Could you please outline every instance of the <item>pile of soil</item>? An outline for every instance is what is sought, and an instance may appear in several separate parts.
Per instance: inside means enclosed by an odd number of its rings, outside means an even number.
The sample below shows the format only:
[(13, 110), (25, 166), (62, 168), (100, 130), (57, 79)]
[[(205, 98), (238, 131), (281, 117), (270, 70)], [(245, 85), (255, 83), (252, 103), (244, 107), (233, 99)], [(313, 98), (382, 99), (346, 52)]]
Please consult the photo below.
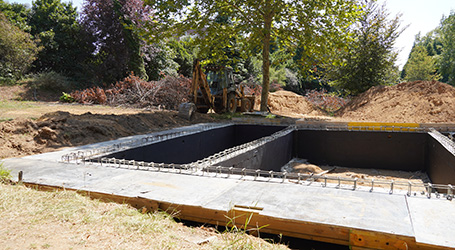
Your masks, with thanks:
[(414, 82), (407, 82), (392, 86), (379, 86), (371, 88), (357, 97), (352, 99), (346, 106), (339, 111), (337, 115), (345, 120), (360, 121), (395, 122), (435, 123), (455, 123), (455, 88), (447, 84), (436, 81), (418, 81)]
[(196, 114), (190, 122), (178, 116), (178, 113), (174, 111), (167, 111), (145, 112), (134, 114), (111, 115), (86, 113), (81, 115), (77, 115), (66, 112), (56, 111), (58, 112), (47, 113), (36, 120), (26, 119), (17, 119), (0, 123), (0, 159), (47, 152), (55, 150), (62, 147), (83, 145), (97, 142), (110, 140), (131, 135), (143, 134), (167, 129), (199, 123), (209, 122), (213, 122), (213, 118), (205, 114)]
[[(306, 98), (293, 92), (284, 90), (280, 90), (278, 91), (269, 93), (268, 106), (272, 113), (284, 116), (293, 117), (299, 117), (303, 115), (320, 115), (321, 112), (313, 108)], [(259, 110), (260, 106), (260, 98), (256, 98), (256, 104), (255, 109)]]

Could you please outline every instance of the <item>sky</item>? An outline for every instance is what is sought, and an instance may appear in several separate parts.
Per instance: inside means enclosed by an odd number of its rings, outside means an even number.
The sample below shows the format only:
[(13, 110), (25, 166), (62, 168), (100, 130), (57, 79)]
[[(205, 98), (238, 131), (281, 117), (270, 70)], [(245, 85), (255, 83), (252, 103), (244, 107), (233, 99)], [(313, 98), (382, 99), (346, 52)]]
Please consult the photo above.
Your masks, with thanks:
[[(422, 36), (434, 29), (438, 26), (443, 15), (448, 16), (452, 10), (455, 10), (455, 0), (378, 0), (379, 4), (386, 3), (387, 8), (391, 14), (391, 17), (395, 16), (399, 13), (401, 13), (402, 27), (409, 25), (405, 31), (401, 35), (396, 42), (395, 49), (400, 52), (396, 64), (401, 68), (403, 67), (407, 60), (416, 35), (420, 32)], [(72, 2), (80, 12), (83, 0), (63, 0), (63, 2)], [(32, 0), (6, 0), (9, 2), (16, 2), (31, 5)]]
[(407, 60), (412, 47), (416, 35), (420, 32), (422, 36), (438, 27), (443, 16), (443, 15), (448, 16), (451, 12), (451, 10), (455, 10), (455, 0), (378, 0), (379, 3), (386, 3), (386, 7), (391, 14), (391, 17), (401, 13), (402, 27), (409, 25), (406, 29), (396, 41), (395, 48), (400, 51), (396, 64), (401, 68), (403, 67)]

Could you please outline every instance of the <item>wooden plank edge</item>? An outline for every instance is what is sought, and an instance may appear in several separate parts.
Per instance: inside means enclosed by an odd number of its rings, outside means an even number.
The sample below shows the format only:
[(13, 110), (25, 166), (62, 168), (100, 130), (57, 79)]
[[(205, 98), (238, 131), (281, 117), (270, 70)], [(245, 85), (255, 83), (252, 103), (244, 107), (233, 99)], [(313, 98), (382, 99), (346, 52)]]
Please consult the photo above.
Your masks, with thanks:
[[(259, 229), (260, 232), (274, 234), (281, 234), (287, 236), (341, 245), (349, 246), (353, 249), (400, 249), (398, 248), (388, 248), (378, 245), (385, 240), (395, 239), (407, 243), (408, 249), (449, 250), (454, 250), (455, 248), (416, 243), (415, 237), (404, 236), (344, 227), (340, 226), (310, 222), (293, 220), (261, 215), (258, 211), (244, 211), (236, 209), (232, 209), (229, 211), (210, 209), (199, 206), (185, 205), (163, 202), (140, 197), (131, 197), (112, 194), (67, 188), (55, 186), (24, 182), (23, 184), (27, 187), (42, 191), (61, 191), (65, 190), (74, 191), (85, 196), (107, 202), (115, 202), (121, 204), (128, 204), (138, 209), (143, 209), (143, 211), (154, 211), (161, 210), (177, 218), (202, 223), (224, 226), (236, 226), (244, 229), (245, 225), (245, 217), (250, 218), (246, 226), (247, 229)], [(353, 242), (359, 234), (368, 237), (376, 237), (373, 244), (366, 245), (360, 245)]]

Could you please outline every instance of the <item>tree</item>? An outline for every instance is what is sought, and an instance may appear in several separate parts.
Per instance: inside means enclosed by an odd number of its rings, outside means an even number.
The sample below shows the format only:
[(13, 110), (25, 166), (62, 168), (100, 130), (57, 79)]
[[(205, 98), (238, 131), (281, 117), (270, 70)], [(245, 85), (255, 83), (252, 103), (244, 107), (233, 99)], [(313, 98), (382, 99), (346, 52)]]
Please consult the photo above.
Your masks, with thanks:
[(369, 0), (365, 0), (364, 10), (358, 22), (353, 25), (353, 36), (349, 43), (349, 46), (340, 51), (341, 65), (329, 65), (327, 68), (326, 77), (331, 80), (333, 85), (342, 89), (349, 94), (355, 95), (365, 91), (373, 86), (390, 84), (395, 82), (389, 82), (392, 75), (388, 72), (395, 72), (394, 64), (397, 54), (393, 48), (395, 41), (401, 33), (399, 15), (394, 18), (389, 20), (389, 14), (384, 5), (378, 6), (375, 1)]
[[(417, 76), (418, 74), (421, 79), (423, 75), (426, 75), (425, 79), (432, 79), (441, 78), (445, 81), (447, 80), (447, 76), (443, 76), (439, 77), (441, 75), (439, 69), (438, 61), (442, 52), (442, 44), (438, 28), (429, 32), (423, 37), (419, 33), (417, 34), (408, 59), (401, 72), (401, 78), (406, 80), (415, 79), (415, 77), (412, 77), (409, 75)], [(413, 72), (410, 73), (410, 75), (407, 73), (408, 68), (412, 68)], [(418, 73), (415, 71), (423, 71), (428, 73)], [(412, 63), (411, 67), (407, 66)], [(422, 51), (422, 47), (426, 52)], [(413, 58), (411, 63), (411, 57)]]
[(406, 73), (404, 78), (406, 81), (429, 80), (440, 80), (440, 75), (436, 73), (436, 65), (435, 59), (428, 54), (426, 48), (421, 45), (416, 45), (413, 49), (407, 62), (404, 69)]
[[(225, 56), (223, 50), (229, 45), (233, 38), (243, 47), (242, 53), (262, 52), (262, 69), (263, 77), (262, 81), (261, 110), (266, 112), (270, 78), (270, 51), (271, 41), (278, 40), (281, 46), (293, 51), (299, 46), (304, 47), (303, 55), (300, 65), (303, 70), (311, 68), (313, 64), (308, 62), (307, 58), (317, 58), (321, 61), (329, 60), (334, 47), (343, 45), (345, 30), (356, 16), (358, 8), (357, 1), (353, 0), (338, 1), (332, 0), (315, 1), (305, 0), (296, 1), (276, 0), (266, 0), (262, 1), (250, 0), (203, 0), (192, 2), (185, 0), (145, 0), (155, 10), (154, 15), (155, 23), (149, 34), (156, 39), (166, 33), (173, 35), (184, 32), (197, 35), (195, 39), (201, 46), (201, 52), (211, 54), (212, 58), (221, 58)], [(216, 19), (221, 17), (230, 21), (229, 25)]]
[(90, 55), (90, 44), (84, 43), (82, 37), (80, 26), (77, 21), (78, 15), (75, 7), (70, 3), (63, 3), (59, 0), (35, 0), (33, 4), (29, 23), (31, 27), (31, 34), (40, 40), (39, 45), (43, 47), (39, 54), (37, 59), (34, 64), (34, 71), (38, 72), (47, 71), (53, 71), (64, 74), (68, 76), (72, 76), (78, 72), (82, 71), (80, 66)]
[(84, 2), (81, 21), (84, 28), (93, 38), (93, 42), (96, 46), (97, 61), (95, 61), (100, 80), (110, 83), (122, 79), (131, 72), (143, 78), (147, 78), (144, 61), (142, 54), (151, 51), (141, 40), (138, 30), (142, 25), (150, 19), (151, 13), (150, 8), (143, 5), (142, 0), (125, 1), (127, 0), (114, 0), (110, 1), (102, 0), (88, 0)]
[(29, 68), (31, 64), (35, 59), (38, 49), (30, 35), (9, 22), (5, 16), (0, 11), (0, 81), (14, 80), (20, 78)]
[(2, 0), (0, 0), (0, 10), (11, 23), (18, 27), (22, 30), (28, 32), (30, 31), (30, 27), (28, 24), (28, 20), (30, 12), (30, 9), (26, 7), (26, 6), (22, 4), (14, 3), (9, 4)]
[(455, 86), (455, 12), (452, 11), (448, 17), (443, 17), (441, 21), (440, 29), (439, 33), (442, 41), (442, 51), (439, 62), (440, 71), (442, 75), (447, 76), (448, 83)]

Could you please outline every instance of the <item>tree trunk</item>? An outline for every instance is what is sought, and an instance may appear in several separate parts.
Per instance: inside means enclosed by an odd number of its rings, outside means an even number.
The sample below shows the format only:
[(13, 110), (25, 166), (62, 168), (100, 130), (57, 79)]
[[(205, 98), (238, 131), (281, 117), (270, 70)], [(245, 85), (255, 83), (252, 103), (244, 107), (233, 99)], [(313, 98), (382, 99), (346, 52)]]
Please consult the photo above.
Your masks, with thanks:
[(271, 11), (270, 1), (267, 1), (265, 10), (264, 19), (263, 42), (262, 61), (263, 59), (262, 72), (263, 76), (262, 85), (261, 102), (260, 111), (267, 111), (268, 96), (269, 92), (270, 80), (269, 76), (270, 64), (269, 55), (270, 57), (270, 48), (271, 30), (273, 14)]

